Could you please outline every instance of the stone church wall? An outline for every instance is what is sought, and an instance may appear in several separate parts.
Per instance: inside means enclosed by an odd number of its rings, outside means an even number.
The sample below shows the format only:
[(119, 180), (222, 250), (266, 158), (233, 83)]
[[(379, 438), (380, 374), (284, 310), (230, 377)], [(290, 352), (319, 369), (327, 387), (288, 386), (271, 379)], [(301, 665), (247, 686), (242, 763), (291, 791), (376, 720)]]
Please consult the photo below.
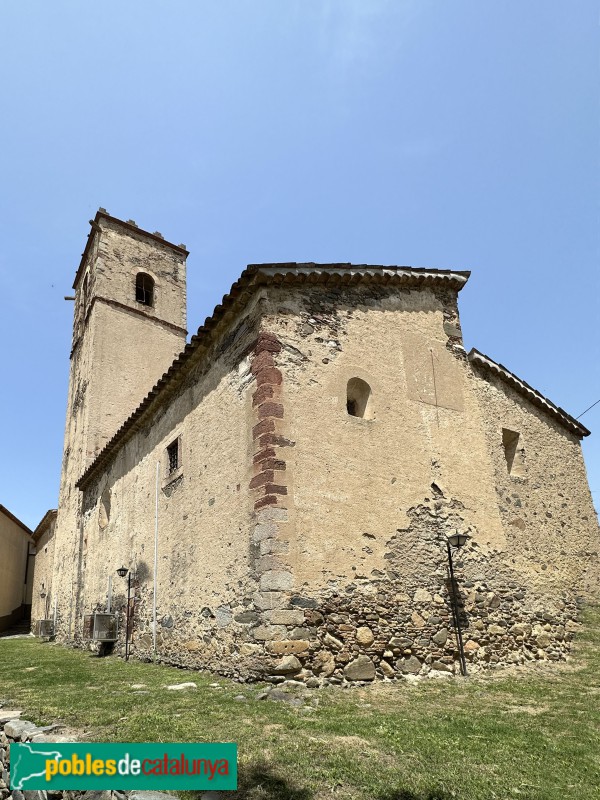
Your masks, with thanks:
[[(80, 522), (82, 496), (75, 484), (84, 471), (167, 369), (185, 345), (185, 251), (179, 251), (99, 212), (94, 223), (75, 282), (76, 291), (70, 373), (60, 490), (55, 536), (55, 556), (53, 570), (53, 590), (57, 605), (57, 625), (59, 638), (70, 640), (79, 635), (81, 621), (76, 612), (80, 603), (83, 538)], [(141, 306), (135, 296), (135, 275), (140, 271), (151, 273), (156, 280), (154, 306)]]
[[(252, 510), (247, 489), (252, 458), (250, 438), (251, 413), (251, 349), (259, 333), (256, 310), (249, 307), (243, 319), (238, 319), (209, 352), (189, 368), (167, 402), (156, 406), (121, 450), (106, 472), (85, 489), (83, 501), (83, 551), (82, 590), (78, 615), (106, 608), (108, 577), (113, 576), (112, 608), (121, 615), (120, 648), (124, 640), (126, 580), (116, 577), (116, 569), (122, 564), (133, 569), (136, 606), (131, 649), (139, 658), (152, 657), (152, 633), (156, 468), (159, 462), (157, 625), (157, 655), (161, 661), (189, 666), (205, 666), (231, 675), (244, 673), (243, 657), (253, 655), (252, 648), (240, 655), (245, 632), (257, 617), (250, 608), (257, 585), (250, 558), (249, 534)], [(180, 466), (174, 475), (168, 476), (166, 448), (180, 437)]]
[[(564, 658), (577, 623), (577, 606), (587, 585), (597, 586), (588, 567), (598, 547), (598, 532), (577, 439), (513, 391), (477, 375), (462, 349), (455, 295), (443, 292), (407, 291), (388, 296), (373, 288), (338, 294), (317, 288), (290, 296), (270, 294), (273, 313), (263, 323), (279, 344), (273, 360), (282, 376), (272, 436), (279, 440), (274, 457), (285, 462), (285, 495), (271, 494), (273, 505), (258, 510), (257, 544), (270, 558), (272, 593), (255, 636), (264, 641), (272, 672), (290, 671), (305, 679), (355, 680), (406, 674), (456, 671), (458, 654), (450, 601), (445, 536), (459, 529), (472, 537), (456, 559), (460, 614), (470, 669), (497, 664)], [(346, 383), (357, 376), (371, 385), (373, 419), (354, 418), (346, 413)], [(521, 431), (526, 453), (524, 478), (508, 475), (501, 427)]]
[[(121, 563), (135, 570), (132, 651), (141, 658), (151, 658), (156, 463), (160, 463), (157, 658), (170, 663), (206, 668), (243, 679), (264, 678), (276, 682), (292, 675), (309, 683), (457, 672), (458, 651), (450, 599), (456, 591), (469, 668), (566, 657), (583, 594), (597, 592), (596, 569), (598, 533), (578, 440), (509, 387), (470, 363), (463, 348), (455, 293), (439, 284), (397, 289), (371, 284), (332, 289), (322, 285), (258, 288), (245, 311), (222, 323), (207, 352), (200, 348), (175, 383), (150, 406), (108, 465), (84, 490), (78, 524), (81, 538), (77, 616), (105, 609), (112, 575), (112, 606), (122, 619), (118, 650), (123, 651), (125, 583), (114, 574)], [(372, 390), (364, 418), (348, 414), (347, 385), (358, 378)], [(457, 588), (448, 581), (445, 536), (457, 530), (470, 534), (469, 542), (455, 557)], [(521, 434), (513, 472), (509, 475), (502, 429)], [(181, 467), (168, 477), (166, 448), (179, 438)]]

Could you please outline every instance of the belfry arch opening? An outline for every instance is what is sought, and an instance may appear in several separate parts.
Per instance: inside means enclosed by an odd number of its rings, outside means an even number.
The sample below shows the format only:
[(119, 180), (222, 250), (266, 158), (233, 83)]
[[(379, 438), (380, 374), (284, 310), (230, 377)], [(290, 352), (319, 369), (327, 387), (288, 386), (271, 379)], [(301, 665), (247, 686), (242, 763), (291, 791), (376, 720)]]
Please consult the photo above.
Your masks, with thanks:
[(371, 388), (367, 382), (359, 378), (355, 377), (349, 380), (347, 384), (346, 401), (346, 409), (349, 416), (370, 420), (374, 419), (373, 398)]
[(152, 277), (145, 273), (137, 273), (136, 280), (135, 294), (137, 302), (150, 307), (154, 305), (154, 281)]

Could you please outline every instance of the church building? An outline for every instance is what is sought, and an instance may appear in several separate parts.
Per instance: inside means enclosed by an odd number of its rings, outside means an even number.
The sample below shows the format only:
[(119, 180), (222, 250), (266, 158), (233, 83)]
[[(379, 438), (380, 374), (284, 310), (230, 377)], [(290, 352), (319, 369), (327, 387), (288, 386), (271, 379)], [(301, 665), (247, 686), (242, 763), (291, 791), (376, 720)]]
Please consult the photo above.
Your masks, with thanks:
[(44, 571), (45, 608), (54, 616), (57, 639), (84, 645), (91, 632), (86, 619), (95, 612), (117, 614), (116, 650), (136, 657), (209, 670), (243, 680), (294, 677), (311, 685), (479, 670), (489, 666), (566, 658), (584, 600), (598, 596), (598, 529), (580, 445), (589, 430), (506, 368), (477, 350), (464, 350), (457, 300), (470, 272), (393, 266), (298, 263), (250, 265), (186, 344), (186, 248), (98, 210), (74, 281), (75, 303), (69, 391), (59, 503), (53, 527), (52, 566)]

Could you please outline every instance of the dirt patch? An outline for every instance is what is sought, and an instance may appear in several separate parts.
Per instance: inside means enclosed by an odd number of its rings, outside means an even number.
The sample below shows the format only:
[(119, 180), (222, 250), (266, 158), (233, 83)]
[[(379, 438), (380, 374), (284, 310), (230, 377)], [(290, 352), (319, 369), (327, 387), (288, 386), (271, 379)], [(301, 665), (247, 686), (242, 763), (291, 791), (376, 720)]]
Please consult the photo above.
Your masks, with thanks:
[(549, 711), (549, 706), (542, 705), (538, 706), (530, 705), (519, 705), (517, 706), (511, 706), (505, 709), (503, 709), (503, 713), (522, 713), (534, 716), (544, 713)]
[(353, 747), (357, 747), (368, 748), (372, 749), (372, 744), (366, 739), (359, 736), (354, 735), (342, 736), (339, 735), (331, 737), (329, 741), (339, 743)]
[(283, 729), (285, 725), (279, 724), (268, 724), (263, 726), (263, 731), (268, 734), (269, 733), (274, 731)]

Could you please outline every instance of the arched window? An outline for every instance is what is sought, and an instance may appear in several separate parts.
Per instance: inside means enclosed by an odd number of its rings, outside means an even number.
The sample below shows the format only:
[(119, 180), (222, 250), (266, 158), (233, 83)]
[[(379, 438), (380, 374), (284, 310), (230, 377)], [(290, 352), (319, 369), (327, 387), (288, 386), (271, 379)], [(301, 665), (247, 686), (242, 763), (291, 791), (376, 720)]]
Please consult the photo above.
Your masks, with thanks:
[(357, 377), (349, 379), (347, 386), (347, 397), (346, 406), (348, 415), (369, 420), (374, 418), (372, 394), (369, 384)]
[(145, 273), (138, 273), (136, 277), (136, 301), (147, 306), (153, 306), (154, 298), (154, 281), (151, 276)]

